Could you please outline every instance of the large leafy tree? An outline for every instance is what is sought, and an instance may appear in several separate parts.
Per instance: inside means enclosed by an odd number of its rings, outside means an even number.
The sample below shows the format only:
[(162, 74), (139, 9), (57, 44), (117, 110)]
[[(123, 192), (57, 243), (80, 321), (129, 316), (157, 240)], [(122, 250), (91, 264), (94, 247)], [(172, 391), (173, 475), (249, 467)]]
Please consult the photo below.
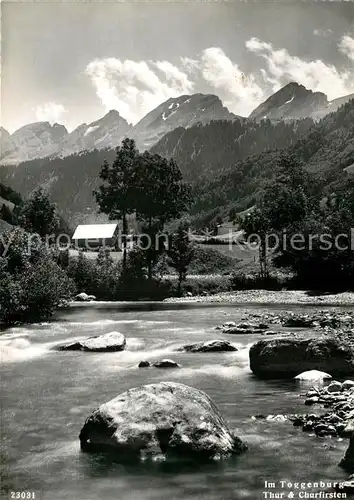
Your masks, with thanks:
[(137, 217), (143, 220), (150, 226), (157, 223), (162, 229), (166, 222), (179, 217), (181, 213), (187, 210), (191, 202), (191, 194), (189, 185), (184, 182), (181, 172), (176, 162), (172, 159), (168, 160), (157, 154), (152, 154), (149, 152), (145, 152), (140, 156), (138, 169), (136, 172), (136, 184), (138, 196), (137, 212)]
[(151, 278), (153, 266), (157, 261), (159, 256), (164, 250), (162, 243), (162, 239), (157, 236), (163, 229), (165, 224), (171, 220), (180, 217), (189, 207), (191, 203), (191, 193), (190, 186), (183, 181), (182, 174), (176, 162), (172, 159), (168, 160), (157, 154), (152, 154), (149, 152), (144, 152), (139, 159), (135, 180), (137, 198), (136, 215), (143, 223), (144, 231), (148, 236), (150, 240), (150, 245), (146, 252), (147, 265), (148, 269), (148, 277)]
[(147, 239), (150, 244), (146, 245), (145, 254), (148, 271), (148, 277), (151, 278), (154, 265), (164, 248), (158, 244), (157, 236), (167, 222), (178, 217), (189, 207), (191, 200), (190, 188), (183, 180), (181, 171), (173, 159), (168, 160), (158, 155), (147, 152), (140, 154), (133, 140), (127, 138), (123, 141), (121, 146), (117, 148), (116, 157), (112, 164), (105, 162), (101, 168), (100, 177), (104, 182), (94, 193), (101, 211), (108, 214), (110, 219), (122, 219), (123, 227), (123, 274), (127, 269), (127, 252), (125, 235), (128, 231), (127, 216), (134, 213), (140, 222)]
[(260, 276), (264, 280), (268, 275), (268, 257), (267, 238), (271, 231), (272, 226), (267, 213), (262, 207), (257, 206), (242, 219), (240, 223), (246, 237), (250, 244), (256, 244), (258, 247), (258, 252)]
[(176, 232), (172, 237), (172, 243), (167, 253), (169, 258), (167, 263), (176, 270), (178, 274), (178, 293), (181, 294), (181, 288), (183, 281), (185, 281), (187, 276), (187, 272), (193, 257), (194, 251), (193, 246), (189, 238), (189, 225), (187, 221), (181, 221)]
[(139, 159), (139, 152), (136, 147), (134, 140), (126, 138), (116, 150), (116, 156), (111, 165), (106, 160), (101, 167), (100, 178), (103, 182), (94, 193), (96, 200), (100, 207), (100, 211), (109, 215), (110, 220), (122, 220), (123, 244), (123, 270), (126, 270), (127, 254), (127, 241), (128, 227), (127, 216), (135, 212), (137, 203), (137, 194), (135, 184), (137, 166)]
[(278, 163), (276, 180), (265, 189), (253, 212), (243, 219), (241, 224), (247, 235), (256, 233), (260, 241), (260, 254), (261, 270), (267, 269), (267, 239), (272, 234), (278, 236), (279, 246), (271, 255), (274, 263), (277, 267), (290, 268), (294, 273), (300, 286), (324, 288), (348, 288), (353, 286), (354, 272), (354, 254), (351, 242), (354, 223), (354, 177), (348, 175), (345, 186), (338, 186), (336, 190), (321, 196), (316, 191), (316, 179), (305, 171), (301, 163), (292, 156), (283, 156)]
[(41, 187), (36, 189), (28, 199), (22, 205), (19, 217), (19, 223), (27, 232), (38, 234), (42, 239), (47, 235), (51, 235), (57, 231), (59, 223), (56, 213), (56, 207), (51, 201), (49, 196)]
[(268, 274), (269, 243), (275, 244), (271, 240), (271, 236), (277, 237), (281, 245), (273, 251), (273, 256), (282, 256), (284, 252), (282, 245), (284, 241), (290, 239), (292, 235), (300, 230), (311, 208), (308, 191), (309, 181), (308, 176), (303, 167), (293, 155), (282, 155), (276, 166), (276, 180), (266, 186), (254, 209), (243, 218), (241, 226), (247, 236), (258, 243), (261, 278), (266, 278)]
[(300, 225), (306, 216), (310, 208), (309, 195), (309, 189), (311, 185), (309, 176), (305, 171), (302, 164), (292, 155), (282, 155), (276, 166), (276, 177), (275, 182), (267, 186), (261, 200), (261, 210), (267, 217), (273, 230), (294, 229)]
[(348, 177), (344, 190), (338, 189), (338, 191), (323, 199), (318, 203), (316, 208), (308, 212), (300, 231), (305, 237), (306, 243), (301, 251), (296, 251), (290, 246), (277, 257), (275, 264), (291, 267), (296, 274), (300, 284), (309, 284), (321, 288), (333, 288), (344, 289), (353, 287), (354, 279), (354, 258), (352, 229), (354, 225), (354, 178)]

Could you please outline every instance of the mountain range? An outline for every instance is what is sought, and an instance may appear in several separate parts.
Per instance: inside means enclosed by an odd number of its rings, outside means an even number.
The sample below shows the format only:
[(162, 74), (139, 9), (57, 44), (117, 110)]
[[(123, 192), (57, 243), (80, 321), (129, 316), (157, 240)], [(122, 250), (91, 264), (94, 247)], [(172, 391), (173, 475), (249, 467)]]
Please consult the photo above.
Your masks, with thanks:
[[(10, 162), (2, 161), (1, 182), (17, 191), (25, 198), (39, 185), (47, 189), (62, 215), (74, 227), (77, 223), (103, 222), (107, 217), (99, 213), (92, 194), (99, 182), (98, 173), (105, 159), (111, 163), (115, 155), (112, 145), (118, 145), (121, 137), (127, 136), (135, 138), (140, 149), (148, 149), (169, 158), (173, 156), (182, 171), (184, 178), (192, 184), (195, 201), (191, 212), (197, 226), (202, 227), (218, 215), (226, 217), (230, 209), (241, 211), (253, 205), (261, 189), (274, 176), (274, 166), (282, 150), (297, 155), (307, 168), (318, 175), (320, 189), (324, 190), (345, 183), (346, 175), (354, 169), (354, 95), (329, 102), (324, 95), (307, 90), (294, 82), (277, 92), (251, 113), (249, 118), (238, 117), (227, 110), (216, 96), (198, 94), (170, 99), (147, 115), (133, 128), (114, 110), (100, 120), (87, 125), (83, 124), (69, 135), (62, 125), (52, 125), (41, 122), (23, 127), (12, 135), (1, 129), (1, 143), (12, 141), (18, 146), (12, 157), (21, 151), (21, 136), (26, 139), (32, 160), (21, 162), (15, 168)], [(42, 153), (60, 142), (62, 149), (49, 157), (37, 157), (40, 140), (44, 144)], [(10, 158), (10, 152), (4, 159)]]
[(52, 125), (48, 122), (38, 122), (26, 125), (17, 130), (11, 135), (5, 129), (1, 127), (1, 150), (0, 161), (2, 165), (15, 164), (36, 158), (53, 157), (63, 157), (83, 151), (98, 149), (113, 148), (119, 145), (123, 138), (128, 136), (135, 139), (139, 149), (143, 150), (148, 148), (158, 141), (163, 135), (179, 126), (189, 127), (197, 123), (206, 123), (210, 121), (223, 119), (230, 120), (236, 119), (236, 116), (231, 113), (223, 105), (220, 99), (214, 95), (195, 94), (190, 96), (186, 95), (175, 98), (171, 98), (146, 115), (133, 127), (115, 110), (111, 110), (103, 118), (88, 124), (84, 123), (80, 125), (70, 133), (63, 125), (56, 124)]
[(147, 114), (133, 127), (115, 110), (111, 110), (103, 117), (89, 124), (83, 123), (69, 133), (63, 125), (38, 122), (23, 126), (12, 134), (0, 126), (0, 142), (1, 148), (0, 165), (18, 164), (28, 160), (49, 157), (64, 157), (72, 154), (95, 149), (113, 148), (120, 144), (123, 138), (129, 136), (135, 140), (140, 150), (151, 148), (167, 133), (179, 127), (188, 128), (199, 123), (204, 124), (217, 120), (258, 122), (267, 119), (274, 121), (286, 121), (310, 117), (317, 120), (334, 111), (352, 98), (354, 94), (331, 101), (322, 93), (309, 90), (295, 82), (291, 82), (274, 94), (261, 104), (246, 118), (239, 117), (230, 112), (216, 95), (204, 94), (185, 95), (169, 99)]

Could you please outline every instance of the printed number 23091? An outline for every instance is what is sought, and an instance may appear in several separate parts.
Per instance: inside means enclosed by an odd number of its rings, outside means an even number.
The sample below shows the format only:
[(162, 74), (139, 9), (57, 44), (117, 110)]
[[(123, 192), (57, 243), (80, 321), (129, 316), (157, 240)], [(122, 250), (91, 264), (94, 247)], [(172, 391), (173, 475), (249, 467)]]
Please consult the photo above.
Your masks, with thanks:
[(28, 499), (35, 500), (36, 498), (36, 493), (33, 491), (11, 491), (10, 494), (10, 499), (13, 500), (30, 500)]

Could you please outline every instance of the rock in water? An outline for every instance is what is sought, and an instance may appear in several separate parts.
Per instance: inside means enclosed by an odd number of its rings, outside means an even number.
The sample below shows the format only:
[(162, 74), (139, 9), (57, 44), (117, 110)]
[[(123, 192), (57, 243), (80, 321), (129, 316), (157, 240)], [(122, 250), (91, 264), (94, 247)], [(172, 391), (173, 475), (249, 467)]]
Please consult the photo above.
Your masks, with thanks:
[(143, 368), (150, 367), (151, 365), (151, 363), (150, 362), (146, 360), (142, 360), (139, 364), (138, 366), (139, 368)]
[(230, 322), (222, 325), (222, 332), (226, 334), (257, 334), (265, 332), (269, 328), (267, 324), (259, 323), (261, 324), (256, 324), (244, 322), (237, 324)]
[(283, 321), (283, 325), (284, 327), (295, 328), (309, 328), (313, 327), (314, 320), (310, 317), (306, 315), (291, 315)]
[(154, 363), (153, 364), (154, 367), (159, 368), (180, 368), (180, 365), (174, 361), (169, 359), (162, 359), (164, 360), (157, 361)]
[(124, 335), (118, 332), (111, 332), (99, 336), (91, 337), (81, 341), (68, 344), (58, 347), (59, 350), (87, 351), (96, 352), (110, 352), (121, 351), (125, 349), (126, 344), (126, 340)]
[(341, 383), (337, 381), (332, 381), (327, 387), (327, 391), (331, 393), (335, 392), (339, 392), (342, 391), (342, 385)]
[(238, 349), (232, 344), (228, 341), (220, 340), (213, 340), (211, 341), (203, 342), (203, 341), (192, 344), (185, 345), (177, 350), (188, 352), (222, 352), (237, 351)]
[(83, 302), (87, 302), (91, 300), (89, 294), (88, 296), (85, 292), (81, 292), (83, 293), (80, 293), (75, 296), (75, 300), (78, 301)]
[(102, 405), (89, 416), (84, 425), (79, 436), (82, 450), (98, 452), (109, 451), (114, 452), (117, 459), (123, 460), (129, 457), (135, 457), (140, 459), (161, 457), (165, 459), (210, 459), (225, 458), (233, 454), (239, 454), (247, 448), (242, 441), (231, 433), (225, 421), (212, 401), (203, 391), (179, 383), (161, 382), (131, 389)]
[(306, 371), (294, 377), (296, 380), (305, 381), (318, 381), (322, 380), (331, 379), (332, 377), (330, 374), (316, 370), (309, 370), (311, 371)]
[(312, 370), (317, 370), (326, 372), (336, 376), (342, 376), (354, 373), (354, 350), (353, 345), (346, 343), (335, 337), (300, 338), (302, 337), (287, 338), (281, 338), (260, 340), (251, 347), (249, 355), (250, 357), (250, 367), (254, 374), (261, 377), (270, 378), (291, 378), (302, 372)]

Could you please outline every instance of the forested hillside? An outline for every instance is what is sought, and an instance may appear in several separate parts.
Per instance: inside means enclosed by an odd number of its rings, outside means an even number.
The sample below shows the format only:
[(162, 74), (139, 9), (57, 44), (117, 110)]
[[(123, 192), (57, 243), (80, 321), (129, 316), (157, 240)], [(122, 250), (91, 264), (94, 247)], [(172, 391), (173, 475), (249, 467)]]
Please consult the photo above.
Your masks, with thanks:
[(211, 176), (219, 175), (235, 168), (237, 163), (249, 156), (269, 150), (288, 147), (296, 143), (313, 125), (313, 121), (308, 118), (300, 121), (272, 123), (269, 119), (258, 123), (251, 121), (237, 120), (233, 122), (225, 121), (215, 121), (205, 125), (198, 125), (187, 129), (178, 128), (166, 135), (150, 150), (163, 156), (176, 158), (186, 180), (193, 182), (208, 181)]
[[(166, 135), (152, 151), (167, 157), (175, 157), (186, 180), (193, 183), (205, 182), (216, 175), (233, 168), (241, 160), (253, 153), (260, 153), (266, 150), (292, 145), (309, 130), (313, 123), (311, 118), (296, 122), (272, 124), (268, 119), (259, 124), (242, 120), (228, 121), (214, 121), (209, 124), (194, 126), (187, 129), (179, 128)], [(28, 196), (36, 187), (41, 186), (48, 189), (62, 216), (74, 225), (79, 222), (97, 220), (97, 209), (92, 192), (98, 185), (98, 173), (105, 159), (112, 161), (116, 152), (112, 150), (93, 150), (93, 151), (72, 155), (64, 158), (40, 159), (21, 163), (18, 167), (9, 166), (1, 167), (4, 182), (21, 192), (24, 197)]]
[(9, 166), (1, 167), (3, 182), (19, 191), (25, 198), (40, 185), (49, 192), (52, 199), (56, 204), (61, 215), (74, 226), (79, 222), (94, 220), (98, 221), (101, 216), (97, 215), (98, 209), (94, 201), (92, 191), (98, 186), (99, 180), (98, 176), (101, 166), (105, 159), (112, 161), (115, 155), (114, 150), (93, 150), (93, 151), (72, 155), (64, 158), (40, 159), (21, 163), (18, 167)]
[[(316, 184), (313, 189), (324, 195), (335, 189), (345, 189), (347, 175), (346, 168), (354, 164), (354, 99), (334, 113), (329, 115), (313, 126), (307, 134), (288, 148), (288, 153), (294, 153), (305, 165), (307, 169), (315, 174)], [(248, 157), (244, 160), (225, 167), (222, 173), (204, 180), (196, 185), (194, 189), (195, 203), (193, 207), (193, 214), (198, 215), (201, 224), (219, 215), (227, 215), (230, 209), (241, 211), (253, 205), (262, 189), (272, 178), (275, 171), (274, 167), (282, 151), (276, 149)], [(210, 148), (210, 162), (213, 163), (212, 148)]]
[(22, 205), (23, 201), (20, 195), (12, 189), (4, 184), (0, 183), (0, 232), (11, 228), (11, 226), (17, 223), (17, 215), (19, 207)]

